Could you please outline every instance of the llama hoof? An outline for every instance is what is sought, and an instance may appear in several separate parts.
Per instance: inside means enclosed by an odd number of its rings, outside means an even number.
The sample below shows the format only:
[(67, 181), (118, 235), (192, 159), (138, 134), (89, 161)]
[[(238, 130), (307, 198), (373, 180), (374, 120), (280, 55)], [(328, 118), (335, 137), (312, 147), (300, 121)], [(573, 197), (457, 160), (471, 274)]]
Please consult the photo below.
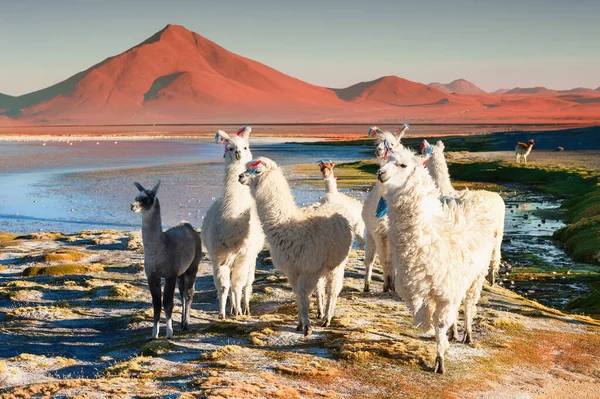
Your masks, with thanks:
[(470, 344), (472, 342), (472, 338), (470, 333), (465, 332), (464, 336), (463, 337), (462, 343), (465, 344)]
[(363, 289), (363, 292), (367, 293), (370, 292), (370, 287), (369, 285), (365, 285)]
[(446, 374), (445, 373), (444, 359), (440, 356), (438, 355), (436, 358), (434, 369), (434, 373), (442, 374)]
[(296, 328), (296, 331), (302, 331), (304, 328), (302, 323), (299, 323)]
[(306, 337), (311, 335), (312, 333), (312, 327), (308, 326), (304, 328), (304, 336)]
[(321, 319), (323, 318), (323, 314), (321, 312), (317, 312), (316, 317), (317, 319)]
[(487, 276), (487, 279), (491, 287), (493, 287), (495, 284), (495, 277), (492, 273)]
[(321, 325), (323, 327), (329, 327), (330, 325), (330, 320), (326, 319), (326, 321), (325, 319)]
[(219, 314), (218, 317), (219, 320), (223, 320), (225, 319), (225, 315), (223, 314)]
[(187, 323), (182, 323), (181, 327), (181, 331), (185, 331), (188, 330), (189, 326), (189, 324)]

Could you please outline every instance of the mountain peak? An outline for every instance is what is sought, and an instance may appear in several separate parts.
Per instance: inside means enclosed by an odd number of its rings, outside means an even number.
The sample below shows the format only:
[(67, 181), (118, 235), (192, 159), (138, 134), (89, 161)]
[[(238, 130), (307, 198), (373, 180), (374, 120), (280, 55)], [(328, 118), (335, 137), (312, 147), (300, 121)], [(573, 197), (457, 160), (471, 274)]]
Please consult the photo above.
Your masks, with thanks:
[(486, 92), (471, 82), (462, 78), (453, 80), (451, 83), (444, 84), (437, 82), (430, 83), (429, 86), (433, 87), (446, 93), (469, 94), (469, 95), (478, 94), (487, 94)]

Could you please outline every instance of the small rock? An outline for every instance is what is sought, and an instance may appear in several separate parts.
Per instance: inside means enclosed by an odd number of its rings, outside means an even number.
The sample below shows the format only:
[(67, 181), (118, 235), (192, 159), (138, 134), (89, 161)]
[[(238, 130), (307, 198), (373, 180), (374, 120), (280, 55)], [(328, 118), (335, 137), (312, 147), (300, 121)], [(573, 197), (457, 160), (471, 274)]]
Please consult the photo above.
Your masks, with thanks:
[(555, 151), (560, 151), (558, 152), (564, 151), (564, 148), (560, 146), (558, 147), (557, 147)]

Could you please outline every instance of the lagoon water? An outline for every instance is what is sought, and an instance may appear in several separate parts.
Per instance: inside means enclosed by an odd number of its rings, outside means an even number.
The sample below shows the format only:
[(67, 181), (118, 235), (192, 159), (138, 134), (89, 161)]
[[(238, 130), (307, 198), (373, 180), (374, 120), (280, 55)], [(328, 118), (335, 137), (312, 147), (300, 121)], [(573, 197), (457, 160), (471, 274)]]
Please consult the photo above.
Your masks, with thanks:
[[(129, 206), (137, 192), (132, 183), (138, 181), (147, 187), (153, 186), (157, 180), (161, 180), (160, 198), (164, 226), (171, 226), (184, 219), (199, 227), (209, 206), (221, 194), (223, 174), (223, 146), (206, 139), (165, 139), (161, 140), (109, 141), (53, 142), (0, 142), (0, 179), (3, 188), (0, 192), (0, 231), (23, 233), (52, 230), (70, 233), (87, 229), (101, 229), (110, 228), (130, 230), (140, 229), (140, 216), (131, 212)], [(253, 139), (252, 146), (253, 156), (266, 156), (287, 167), (297, 163), (316, 163), (319, 159), (330, 158), (340, 162), (358, 160), (369, 156), (369, 151), (362, 147), (307, 146), (299, 144), (286, 144), (281, 140)], [(299, 204), (316, 201), (320, 196), (319, 190), (304, 189), (294, 191)], [(305, 177), (291, 174), (290, 179), (294, 188)], [(315, 165), (315, 177), (320, 173)]]

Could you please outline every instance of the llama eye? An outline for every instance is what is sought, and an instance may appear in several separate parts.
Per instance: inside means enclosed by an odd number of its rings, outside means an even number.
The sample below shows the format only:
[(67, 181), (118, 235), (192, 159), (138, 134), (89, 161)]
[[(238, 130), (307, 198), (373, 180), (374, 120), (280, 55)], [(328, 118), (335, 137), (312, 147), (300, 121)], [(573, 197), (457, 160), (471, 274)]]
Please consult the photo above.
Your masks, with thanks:
[(400, 165), (402, 168), (406, 168), (408, 166), (406, 164), (402, 164)]
[(244, 150), (247, 150), (247, 147), (244, 147)]

